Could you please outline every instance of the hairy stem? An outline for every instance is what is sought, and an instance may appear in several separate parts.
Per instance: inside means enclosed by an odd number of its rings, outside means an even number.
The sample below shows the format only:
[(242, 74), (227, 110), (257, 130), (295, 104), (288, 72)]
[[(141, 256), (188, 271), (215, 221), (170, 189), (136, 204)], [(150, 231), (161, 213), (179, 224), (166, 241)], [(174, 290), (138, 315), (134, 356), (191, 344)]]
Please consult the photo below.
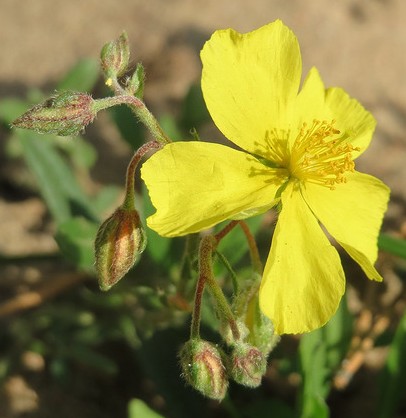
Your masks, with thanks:
[(212, 267), (212, 257), (218, 243), (218, 236), (208, 235), (202, 238), (199, 250), (199, 275), (196, 290), (194, 307), (192, 317), (191, 334), (191, 338), (199, 338), (200, 334), (201, 305), (204, 288), (207, 284), (208, 289), (215, 300), (220, 314), (228, 322), (234, 338), (236, 340), (240, 339), (240, 335), (237, 324), (230, 306), (221, 288), (214, 277)]
[(243, 231), (246, 237), (250, 253), (251, 262), (255, 271), (261, 275), (263, 271), (263, 266), (260, 257), (257, 245), (254, 237), (245, 221), (239, 220), (239, 224)]
[(138, 165), (142, 157), (150, 150), (162, 148), (162, 145), (157, 141), (150, 141), (143, 145), (136, 151), (131, 160), (127, 168), (126, 181), (126, 188), (125, 199), (122, 205), (123, 209), (134, 210), (135, 194), (135, 172)]

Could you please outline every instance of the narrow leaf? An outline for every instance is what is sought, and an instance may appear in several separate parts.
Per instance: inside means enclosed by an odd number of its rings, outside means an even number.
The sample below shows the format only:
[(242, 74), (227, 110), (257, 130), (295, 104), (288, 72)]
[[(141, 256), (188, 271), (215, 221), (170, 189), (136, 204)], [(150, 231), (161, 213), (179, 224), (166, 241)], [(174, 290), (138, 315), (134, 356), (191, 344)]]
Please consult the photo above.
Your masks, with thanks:
[(129, 402), (128, 407), (128, 418), (164, 418), (164, 417), (153, 410), (146, 404), (143, 401), (139, 399), (133, 399)]
[(23, 147), (25, 160), (37, 179), (39, 188), (53, 217), (57, 223), (61, 223), (67, 220), (74, 214), (80, 214), (92, 219), (96, 220), (97, 216), (90, 202), (79, 186), (71, 170), (55, 149), (52, 142), (48, 141), (45, 137), (30, 131), (16, 130), (17, 133)]
[(122, 137), (133, 149), (137, 149), (143, 144), (145, 137), (145, 130), (142, 124), (138, 122), (134, 114), (128, 107), (123, 105), (110, 108), (108, 111), (112, 119), (120, 133)]
[[(146, 251), (153, 261), (158, 264), (162, 264), (166, 265), (170, 260), (168, 260), (168, 254), (170, 249), (171, 241), (169, 238), (162, 237), (154, 231), (149, 228), (146, 228), (147, 242)], [(145, 186), (143, 186), (143, 198), (144, 216), (147, 217), (151, 215), (155, 210), (150, 200), (148, 192)]]
[(381, 390), (380, 409), (379, 418), (388, 418), (396, 416), (395, 413), (401, 399), (405, 400), (406, 374), (406, 312), (402, 318), (397, 328), (387, 359), (386, 364), (381, 377)]
[(82, 92), (90, 92), (94, 87), (98, 79), (99, 75), (99, 65), (97, 60), (89, 58), (84, 58), (77, 63), (65, 76), (57, 85), (57, 90), (70, 90)]
[(99, 225), (84, 218), (72, 218), (59, 225), (55, 238), (64, 256), (82, 270), (91, 271), (94, 269), (94, 242)]
[(378, 245), (380, 249), (387, 252), (399, 257), (406, 259), (406, 240), (398, 238), (385, 234), (381, 234), (378, 239)]
[(343, 298), (338, 310), (333, 318), (323, 327), (303, 336), (300, 343), (300, 348), (299, 352), (302, 376), (301, 409), (301, 418), (329, 418), (329, 410), (326, 401), (327, 396), (329, 395), (331, 378), (340, 365), (346, 354), (352, 332), (352, 318), (348, 310), (345, 297)]
[(13, 98), (7, 98), (0, 101), (0, 120), (4, 123), (8, 125), (14, 120), (26, 111), (29, 106), (27, 102), (19, 99)]

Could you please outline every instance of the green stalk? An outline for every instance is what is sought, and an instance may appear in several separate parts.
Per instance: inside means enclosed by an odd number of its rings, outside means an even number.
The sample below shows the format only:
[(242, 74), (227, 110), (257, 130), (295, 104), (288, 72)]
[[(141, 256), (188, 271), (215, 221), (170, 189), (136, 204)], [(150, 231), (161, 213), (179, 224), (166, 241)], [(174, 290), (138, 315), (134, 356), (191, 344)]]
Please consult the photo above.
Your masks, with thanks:
[(240, 219), (239, 224), (243, 231), (246, 237), (250, 253), (251, 262), (255, 271), (259, 274), (262, 275), (263, 271), (263, 266), (260, 257), (257, 245), (255, 239), (250, 230), (246, 222), (241, 220)]
[(194, 307), (192, 317), (191, 334), (191, 338), (200, 338), (201, 305), (204, 288), (207, 285), (211, 294), (216, 302), (220, 315), (222, 315), (229, 324), (232, 333), (235, 340), (240, 340), (240, 333), (237, 324), (230, 306), (221, 288), (214, 277), (212, 267), (212, 257), (218, 243), (218, 237), (222, 237), (233, 228), (228, 226), (218, 234), (216, 236), (208, 235), (202, 238), (199, 250), (199, 276), (196, 288)]

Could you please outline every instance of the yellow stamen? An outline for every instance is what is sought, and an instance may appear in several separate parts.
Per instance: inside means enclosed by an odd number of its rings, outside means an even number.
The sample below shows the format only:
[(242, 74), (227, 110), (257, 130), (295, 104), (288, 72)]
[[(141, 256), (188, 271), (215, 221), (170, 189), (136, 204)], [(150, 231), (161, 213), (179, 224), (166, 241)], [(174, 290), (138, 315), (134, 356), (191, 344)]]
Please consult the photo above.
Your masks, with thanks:
[(286, 150), (288, 145), (288, 141), (290, 134), (290, 130), (272, 128), (271, 130), (265, 132), (265, 146), (262, 142), (258, 142), (254, 143), (259, 147), (257, 153), (266, 157), (270, 161), (280, 166), (287, 166)]
[(293, 146), (291, 153), (289, 165), (289, 169), (292, 176), (302, 180), (311, 182), (328, 187), (334, 191), (336, 184), (345, 183), (346, 179), (344, 173), (348, 171), (354, 171), (354, 163), (351, 153), (360, 149), (348, 143), (346, 135), (340, 135), (340, 131), (334, 128), (334, 120), (330, 122), (325, 121), (313, 120), (313, 124), (309, 128), (304, 122), (298, 134)]

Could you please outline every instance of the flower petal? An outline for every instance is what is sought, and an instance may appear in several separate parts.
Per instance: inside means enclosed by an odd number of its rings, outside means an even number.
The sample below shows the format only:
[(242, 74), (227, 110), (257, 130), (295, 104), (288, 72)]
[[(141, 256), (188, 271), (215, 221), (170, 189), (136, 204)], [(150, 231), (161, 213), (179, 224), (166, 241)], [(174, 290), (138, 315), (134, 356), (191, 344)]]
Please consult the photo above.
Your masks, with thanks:
[(271, 249), (265, 268), (260, 291), (260, 305), (263, 312), (273, 321), (276, 333), (280, 334), (289, 333), (301, 333), (310, 331), (320, 327), (328, 321), (336, 311), (345, 289), (345, 279), (338, 253), (325, 236), (316, 219), (303, 199), (296, 185), (290, 182), (281, 197), (282, 201), (282, 208), (273, 238)]
[[(296, 99), (295, 111), (292, 115), (291, 126), (294, 132), (299, 131), (304, 122), (311, 126), (313, 119), (322, 120), (329, 120), (333, 119), (330, 110), (325, 103), (325, 92), (326, 92), (324, 84), (317, 69), (314, 66), (309, 72)], [(296, 139), (296, 135), (289, 135), (289, 145), (291, 149)]]
[(361, 155), (368, 147), (372, 137), (376, 124), (374, 117), (355, 99), (351, 98), (342, 88), (330, 88), (326, 90), (326, 106), (330, 109), (332, 116), (336, 121), (335, 127), (340, 130), (341, 134), (348, 136), (348, 142), (355, 147), (359, 147), (361, 151), (355, 151), (352, 153), (354, 159)]
[(225, 136), (243, 149), (255, 154), (264, 155), (264, 146), (267, 146), (266, 139), (271, 128), (288, 128), (290, 103), (295, 100), (299, 88), (301, 73), (301, 58), (297, 37), (279, 20), (246, 34), (240, 34), (230, 29), (216, 31), (205, 45), (201, 53), (201, 58), (203, 63), (202, 88), (206, 104), (215, 123)]
[(306, 184), (302, 191), (304, 198), (316, 216), (328, 231), (347, 252), (362, 268), (370, 279), (381, 281), (382, 278), (373, 266), (377, 258), (377, 239), (389, 197), (389, 188), (373, 176), (357, 172), (346, 174), (347, 183), (339, 185), (333, 190), (313, 184)]
[(280, 186), (287, 180), (287, 170), (268, 168), (249, 154), (218, 144), (199, 142), (179, 142), (167, 145), (151, 157), (143, 164), (141, 172), (149, 191), (152, 202), (158, 212), (147, 219), (148, 226), (163, 236), (178, 236), (201, 231), (227, 219), (242, 217), (241, 212), (246, 212), (246, 217), (266, 210), (276, 204), (275, 195)]

